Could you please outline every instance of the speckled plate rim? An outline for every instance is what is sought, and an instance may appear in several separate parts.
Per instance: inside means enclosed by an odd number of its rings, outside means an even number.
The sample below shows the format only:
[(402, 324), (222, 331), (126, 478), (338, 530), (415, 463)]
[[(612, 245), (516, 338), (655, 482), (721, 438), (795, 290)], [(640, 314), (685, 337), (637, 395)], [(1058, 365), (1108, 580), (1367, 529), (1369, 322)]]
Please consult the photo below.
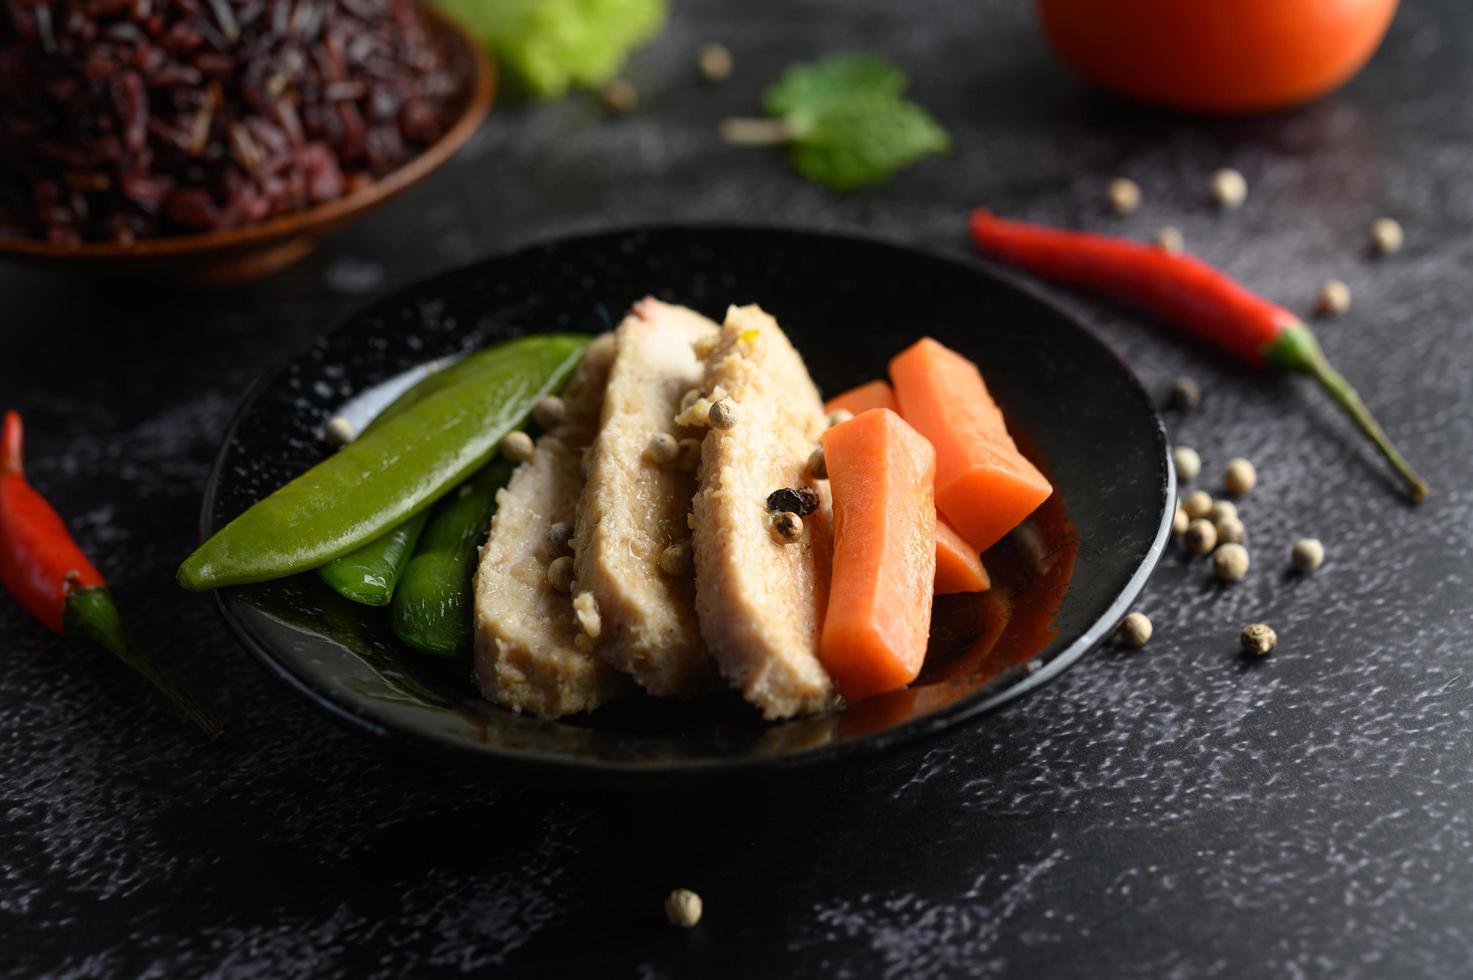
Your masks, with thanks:
[[(1035, 289), (997, 274), (981, 263), (964, 261), (953, 256), (860, 234), (768, 224), (723, 222), (621, 226), (532, 239), (453, 269), (405, 285), (366, 304), (362, 309), (455, 276), (472, 267), (582, 240), (622, 235), (737, 231), (810, 236), (917, 255), (961, 269), (1002, 289), (1020, 294), (1069, 325), (1080, 343), (1093, 346), (1117, 367), (1151, 421), (1165, 475), (1155, 536), (1132, 574), (1103, 613), (1049, 661), (1001, 690), (984, 689), (930, 715), (868, 735), (774, 757), (643, 763), (602, 760), (593, 762), (554, 753), (505, 750), (488, 744), (475, 747), (458, 740), (436, 738), (417, 731), (389, 727), (355, 709), (309, 677), (299, 676), (280, 661), (234, 610), (232, 590), (216, 590), (216, 605), (234, 636), (265, 669), (311, 703), (352, 728), (372, 734), (387, 744), (430, 749), (443, 759), (545, 773), (679, 778), (758, 771), (774, 772), (873, 755), (948, 731), (1001, 707), (1055, 679), (1113, 633), (1143, 589), (1169, 542), (1178, 484), (1165, 425), (1151, 397), (1127, 362), (1083, 323)], [(263, 392), (324, 335), (319, 333), (249, 388), (228, 425), (207, 478), (198, 524), (201, 543), (212, 534), (212, 517), (231, 443)], [(350, 328), (357, 314), (348, 315), (326, 334)]]

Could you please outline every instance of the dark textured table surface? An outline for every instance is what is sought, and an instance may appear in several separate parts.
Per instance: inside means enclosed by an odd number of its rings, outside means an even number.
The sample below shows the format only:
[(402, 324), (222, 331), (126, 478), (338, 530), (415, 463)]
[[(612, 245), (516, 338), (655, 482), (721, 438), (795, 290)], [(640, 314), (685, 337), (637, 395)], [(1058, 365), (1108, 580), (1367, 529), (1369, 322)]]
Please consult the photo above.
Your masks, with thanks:
[[(1461, 0), (1410, 0), (1371, 66), (1341, 93), (1301, 110), (1250, 121), (1196, 121), (1123, 106), (1086, 91), (1054, 65), (1023, 2), (683, 2), (667, 34), (629, 69), (645, 101), (634, 117), (607, 119), (591, 98), (496, 112), (465, 153), (424, 185), (272, 280), (215, 294), (97, 286), (13, 269), (0, 272), (0, 400), (27, 413), (31, 471), (108, 573), (141, 638), (229, 719), (229, 740), (206, 747), (107, 658), (45, 636), (8, 600), (0, 605), (0, 971), (20, 976), (414, 976), (477, 971), (590, 976), (1202, 976), (1463, 977), (1473, 973), (1473, 614), (1468, 571), (1473, 552), (1473, 235), (1473, 8)], [(200, 487), (231, 411), (253, 379), (372, 296), (475, 257), (562, 233), (652, 221), (756, 221), (857, 231), (965, 255), (964, 211), (982, 202), (1011, 214), (1144, 236), (1173, 223), (1196, 251), (1306, 312), (1325, 276), (1350, 282), (1356, 306), (1320, 334), (1437, 489), (1424, 506), (1409, 508), (1323, 398), (1303, 384), (1263, 381), (1111, 308), (1055, 293), (1159, 387), (1189, 372), (1207, 391), (1202, 411), (1170, 423), (1215, 474), (1233, 454), (1257, 461), (1261, 485), (1242, 505), (1257, 563), (1245, 583), (1222, 589), (1173, 551), (1143, 597), (1157, 636), (1143, 652), (1097, 652), (1051, 686), (974, 726), (863, 765), (694, 793), (620, 792), (425, 769), (333, 724), (262, 673), (230, 639), (209, 598), (178, 593), (171, 572), (194, 541)], [(784, 63), (838, 48), (880, 49), (911, 69), (915, 92), (954, 132), (956, 149), (877, 189), (838, 199), (795, 179), (774, 155), (719, 146), (714, 121), (753, 108), (760, 88)], [(1252, 191), (1242, 212), (1219, 217), (1202, 202), (1207, 175), (1224, 164), (1242, 170)], [(664, 927), (659, 906), (675, 884), (705, 896), (706, 921), (688, 934)], [(694, 49), (713, 38), (735, 51), (737, 76), (716, 90), (694, 80)], [(1372, 262), (1362, 248), (1369, 221), (1385, 213), (1402, 219), (1409, 243), (1400, 256)], [(1246, 667), (1234, 654), (1239, 627), (1257, 619), (1276, 625), (1282, 645), (1269, 661)], [(1283, 574), (1289, 543), (1304, 533), (1326, 540), (1329, 564), (1305, 580)], [(1146, 203), (1126, 220), (1104, 215), (1102, 186), (1117, 173), (1139, 180)]]

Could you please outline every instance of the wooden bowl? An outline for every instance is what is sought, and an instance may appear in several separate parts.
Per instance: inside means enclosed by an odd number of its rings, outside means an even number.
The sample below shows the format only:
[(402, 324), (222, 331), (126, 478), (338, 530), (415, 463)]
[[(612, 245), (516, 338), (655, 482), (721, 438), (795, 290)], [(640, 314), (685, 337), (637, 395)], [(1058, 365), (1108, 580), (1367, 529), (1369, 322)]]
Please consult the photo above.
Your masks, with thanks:
[(143, 276), (201, 285), (222, 285), (247, 281), (275, 272), (309, 253), (324, 236), (339, 229), (414, 185), (444, 163), (475, 131), (491, 107), (496, 86), (496, 69), (484, 49), (458, 23), (427, 7), (421, 9), (431, 31), (445, 44), (451, 65), (462, 80), (462, 92), (453, 111), (456, 120), (441, 138), (397, 169), (361, 189), (330, 202), (249, 225), (207, 232), (139, 240), (131, 244), (100, 242), (65, 245), (30, 239), (0, 238), (0, 257), (54, 270), (96, 275)]

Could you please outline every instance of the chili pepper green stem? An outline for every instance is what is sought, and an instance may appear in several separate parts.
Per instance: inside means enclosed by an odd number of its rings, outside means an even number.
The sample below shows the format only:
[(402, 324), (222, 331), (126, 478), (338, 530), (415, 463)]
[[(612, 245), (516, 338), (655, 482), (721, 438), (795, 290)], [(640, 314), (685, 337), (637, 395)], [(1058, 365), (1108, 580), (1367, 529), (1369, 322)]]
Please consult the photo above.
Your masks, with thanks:
[(220, 737), (225, 730), (185, 692), (157, 669), (148, 657), (132, 645), (123, 628), (120, 614), (106, 589), (98, 587), (83, 589), (72, 593), (66, 600), (64, 615), (64, 634), (68, 636), (82, 636), (111, 652), (165, 695), (186, 718), (193, 723), (212, 741)]
[(1305, 374), (1315, 379), (1330, 397), (1343, 409), (1356, 425), (1375, 445), (1394, 470), (1406, 481), (1412, 502), (1419, 502), (1426, 497), (1429, 487), (1392, 443), (1353, 387), (1329, 362), (1311, 331), (1301, 323), (1286, 327), (1277, 339), (1264, 348), (1264, 356), (1269, 365), (1279, 370)]

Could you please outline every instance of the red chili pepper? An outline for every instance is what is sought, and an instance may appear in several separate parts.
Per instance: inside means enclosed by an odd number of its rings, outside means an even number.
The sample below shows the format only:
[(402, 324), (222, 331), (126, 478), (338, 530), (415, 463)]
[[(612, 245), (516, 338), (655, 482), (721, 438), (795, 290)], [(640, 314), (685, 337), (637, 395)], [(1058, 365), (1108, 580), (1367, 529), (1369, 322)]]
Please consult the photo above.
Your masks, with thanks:
[(200, 727), (213, 740), (224, 730), (153, 665), (152, 661), (129, 642), (103, 577), (73, 541), (57, 511), (25, 480), (22, 464), (22, 424), (18, 413), (6, 412), (0, 439), (0, 582), (20, 605), (52, 631), (63, 636), (83, 636), (106, 648), (165, 694), (187, 718)]
[(1310, 329), (1291, 312), (1260, 297), (1202, 260), (1116, 237), (1057, 229), (1002, 219), (981, 208), (971, 214), (971, 232), (974, 243), (983, 253), (1009, 262), (1049, 279), (1083, 288), (1141, 308), (1233, 354), (1253, 366), (1312, 376), (1368, 437), (1407, 484), (1412, 500), (1421, 501), (1429, 488), (1390, 441), (1349, 382), (1331, 366)]

